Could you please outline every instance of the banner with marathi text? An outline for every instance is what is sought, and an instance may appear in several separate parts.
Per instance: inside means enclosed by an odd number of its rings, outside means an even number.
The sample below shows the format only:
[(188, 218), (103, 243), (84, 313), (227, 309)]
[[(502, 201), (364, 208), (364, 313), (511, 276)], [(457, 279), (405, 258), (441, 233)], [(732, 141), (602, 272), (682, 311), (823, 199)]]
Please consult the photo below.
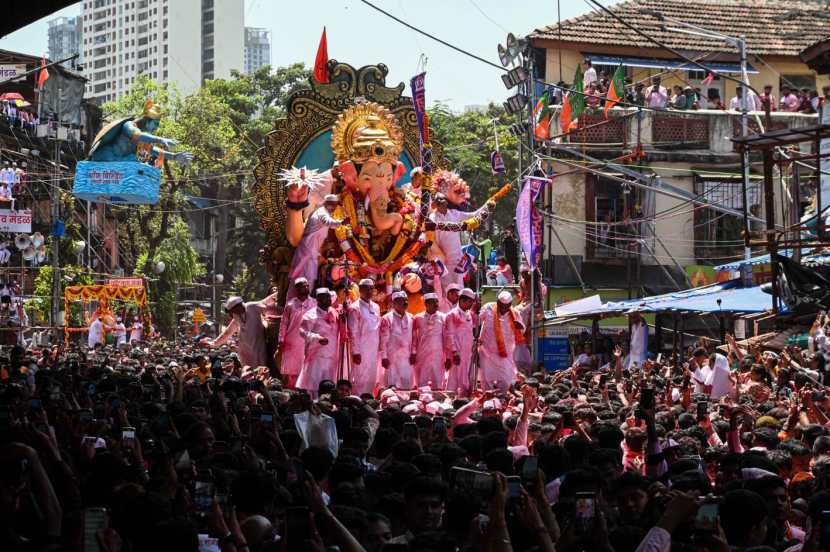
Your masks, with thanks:
[(516, 209), (516, 221), (518, 236), (525, 259), (531, 268), (536, 268), (539, 264), (542, 251), (542, 225), (541, 216), (536, 208), (535, 203), (548, 179), (537, 177), (527, 177), (519, 196)]
[(0, 232), (21, 233), (30, 233), (32, 230), (32, 214), (31, 210), (20, 210), (0, 209)]

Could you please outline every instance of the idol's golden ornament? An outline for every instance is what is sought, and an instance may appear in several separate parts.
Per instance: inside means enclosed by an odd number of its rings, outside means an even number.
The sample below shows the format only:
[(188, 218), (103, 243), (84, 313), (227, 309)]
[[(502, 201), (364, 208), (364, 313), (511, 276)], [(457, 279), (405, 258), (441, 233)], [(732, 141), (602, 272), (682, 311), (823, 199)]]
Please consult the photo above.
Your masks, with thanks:
[(338, 162), (352, 161), (358, 165), (370, 160), (395, 164), (399, 159), (404, 143), (403, 133), (395, 117), (388, 109), (374, 102), (362, 102), (348, 109), (339, 115), (332, 131), (332, 148)]

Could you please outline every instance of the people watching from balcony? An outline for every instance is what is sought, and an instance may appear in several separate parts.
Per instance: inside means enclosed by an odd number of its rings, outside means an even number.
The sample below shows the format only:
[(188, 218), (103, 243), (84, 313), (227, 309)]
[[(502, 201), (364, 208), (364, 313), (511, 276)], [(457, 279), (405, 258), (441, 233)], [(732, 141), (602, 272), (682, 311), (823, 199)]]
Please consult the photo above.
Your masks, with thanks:
[[(758, 111), (762, 110), (762, 105), (760, 99), (754, 92), (750, 90), (747, 95), (746, 100), (746, 107), (747, 111)], [(736, 95), (730, 100), (729, 109), (735, 111), (742, 111), (743, 107), (742, 103), (743, 95), (743, 87), (739, 86), (736, 89)]]
[(626, 101), (630, 103), (635, 105), (642, 106), (646, 103), (644, 90), (645, 86), (643, 82), (639, 82), (634, 84), (633, 89), (629, 88), (626, 97)]
[(666, 88), (661, 85), (661, 79), (658, 75), (657, 76), (652, 77), (652, 85), (647, 89), (645, 94), (648, 107), (655, 109), (662, 109), (667, 107), (668, 95)]
[(776, 98), (772, 91), (773, 86), (769, 84), (764, 86), (764, 91), (760, 98), (762, 110), (765, 110), (768, 105), (770, 111), (776, 111), (778, 106)]
[(800, 105), (800, 101), (798, 97), (789, 86), (785, 85), (781, 87), (781, 98), (779, 108), (781, 111), (792, 112), (797, 112)]
[(592, 63), (589, 59), (584, 59), (582, 63), (583, 77), (583, 83), (584, 91), (587, 91), (590, 84), (597, 81), (597, 74), (595, 68), (593, 68)]

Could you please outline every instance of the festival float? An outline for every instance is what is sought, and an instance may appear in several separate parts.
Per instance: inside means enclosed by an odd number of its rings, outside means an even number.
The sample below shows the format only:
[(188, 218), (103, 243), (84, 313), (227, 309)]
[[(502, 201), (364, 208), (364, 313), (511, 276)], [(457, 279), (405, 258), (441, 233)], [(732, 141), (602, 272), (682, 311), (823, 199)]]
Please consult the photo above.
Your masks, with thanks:
[[(109, 328), (114, 328), (118, 317), (126, 321), (131, 310), (136, 312), (142, 323), (145, 336), (147, 335), (152, 324), (152, 318), (148, 305), (148, 297), (143, 278), (132, 278), (110, 279), (107, 284), (93, 285), (67, 286), (64, 290), (64, 309), (66, 320), (64, 326), (64, 342), (68, 345), (71, 334), (88, 332), (90, 324), (99, 316), (104, 324), (105, 336), (109, 333)], [(80, 305), (80, 309), (73, 309), (72, 305)]]
[(149, 98), (145, 103), (141, 116), (123, 118), (110, 122), (97, 135), (91, 147), (88, 159), (77, 164), (73, 187), (73, 195), (80, 199), (96, 203), (127, 204), (154, 204), (158, 203), (162, 169), (167, 159), (183, 163), (189, 162), (193, 155), (185, 151), (174, 153), (165, 149), (175, 147), (177, 141), (152, 134), (158, 129), (162, 113), (162, 107)]
[[(471, 206), (469, 185), (446, 165), (440, 144), (432, 143), (425, 104), (424, 73), (411, 80), (412, 97), (403, 96), (404, 82), (394, 87), (386, 86), (387, 66), (380, 64), (359, 68), (330, 59), (323, 75), (310, 76), (310, 89), (297, 91), (287, 99), (287, 116), (277, 122), (260, 151), (253, 189), (254, 205), (268, 239), (260, 254), (283, 303), (293, 295), (292, 282), (303, 275), (308, 281), (337, 292), (342, 303), (353, 299), (354, 282), (371, 277), (376, 283), (376, 299), (383, 310), (392, 289), (402, 289), (410, 293), (410, 303), (419, 304), (416, 297), (433, 290), (443, 297), (440, 289), (453, 282), (460, 283), (471, 261), (461, 246), (459, 232), (475, 229), (488, 217), (498, 201), (511, 190), (508, 183), (481, 206)], [(431, 214), (435, 199), (441, 199), (442, 209)], [(275, 336), (278, 317), (268, 330)]]

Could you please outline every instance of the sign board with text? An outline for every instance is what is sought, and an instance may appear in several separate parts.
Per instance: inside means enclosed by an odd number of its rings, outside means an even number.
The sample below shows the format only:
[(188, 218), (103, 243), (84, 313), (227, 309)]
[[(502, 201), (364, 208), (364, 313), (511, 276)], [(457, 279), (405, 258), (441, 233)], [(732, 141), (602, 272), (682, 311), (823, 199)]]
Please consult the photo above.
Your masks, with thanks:
[(32, 214), (31, 210), (20, 210), (0, 209), (0, 232), (21, 233), (30, 233), (32, 226)]
[[(0, 64), (0, 81), (6, 81), (22, 75), (26, 73), (27, 69), (25, 64)], [(24, 77), (21, 77), (21, 81)]]
[(144, 287), (144, 282), (143, 278), (116, 278), (108, 280), (108, 285), (112, 286), (125, 287), (135, 287), (140, 288)]
[(539, 338), (538, 343), (537, 355), (543, 363), (545, 372), (555, 372), (568, 369), (571, 365), (571, 359), (569, 341), (568, 336), (555, 336), (553, 337), (545, 337)]

